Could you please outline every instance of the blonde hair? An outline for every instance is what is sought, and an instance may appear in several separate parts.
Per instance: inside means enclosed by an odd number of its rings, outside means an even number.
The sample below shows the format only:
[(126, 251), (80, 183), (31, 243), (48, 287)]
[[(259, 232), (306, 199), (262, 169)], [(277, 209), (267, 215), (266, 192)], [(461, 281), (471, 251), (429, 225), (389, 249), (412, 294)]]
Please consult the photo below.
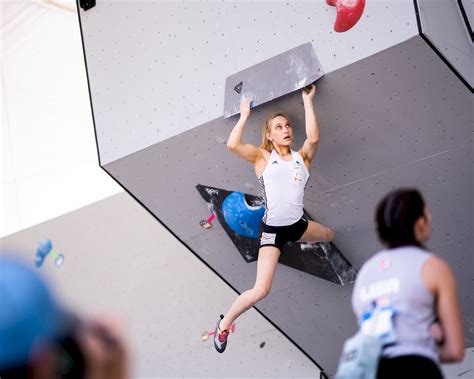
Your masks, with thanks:
[(267, 133), (271, 133), (271, 126), (270, 124), (273, 119), (280, 116), (285, 118), (288, 122), (289, 118), (283, 113), (279, 112), (269, 115), (266, 119), (262, 129), (262, 142), (260, 146), (260, 148), (264, 149), (270, 152), (272, 152), (273, 148), (273, 144), (267, 137)]

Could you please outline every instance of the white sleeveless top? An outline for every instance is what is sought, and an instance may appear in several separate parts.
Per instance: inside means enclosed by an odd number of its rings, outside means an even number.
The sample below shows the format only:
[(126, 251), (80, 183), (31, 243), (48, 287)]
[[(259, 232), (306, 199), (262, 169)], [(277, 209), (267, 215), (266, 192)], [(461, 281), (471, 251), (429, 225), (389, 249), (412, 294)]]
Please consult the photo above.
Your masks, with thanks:
[(259, 178), (260, 183), (265, 205), (265, 212), (262, 221), (269, 226), (285, 226), (293, 224), (299, 220), (303, 215), (303, 204), (304, 190), (309, 177), (309, 172), (305, 165), (303, 160), (298, 152), (291, 150), (292, 157), (292, 161), (284, 161), (273, 149), (267, 164)]

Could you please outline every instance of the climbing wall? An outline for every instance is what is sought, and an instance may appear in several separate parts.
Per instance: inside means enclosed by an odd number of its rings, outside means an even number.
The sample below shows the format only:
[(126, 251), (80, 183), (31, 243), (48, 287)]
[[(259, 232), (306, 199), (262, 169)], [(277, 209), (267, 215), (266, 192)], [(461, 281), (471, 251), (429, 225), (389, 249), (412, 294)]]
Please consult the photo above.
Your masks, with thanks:
[(80, 20), (101, 163), (105, 164), (219, 117), (223, 114), (225, 80), (230, 75), (307, 42), (313, 43), (324, 70), (330, 72), (403, 41), (417, 34), (416, 20), (412, 0), (369, 2), (359, 23), (348, 32), (341, 34), (332, 31), (337, 9), (326, 5), (324, 1), (263, 2), (259, 1), (232, 2), (196, 1), (144, 1), (122, 2), (98, 0), (96, 6), (86, 11), (80, 10)]
[[(440, 57), (453, 67), (458, 74), (459, 78), (472, 88), (474, 84), (474, 71), (471, 66), (474, 60), (474, 53), (472, 27), (472, 21), (469, 20), (469, 13), (472, 13), (473, 5), (463, 1), (416, 0), (419, 12), (418, 15), (420, 22), (420, 27), (422, 34), (438, 53)], [(445, 26), (449, 23), (449, 27)]]
[[(418, 33), (413, 2), (368, 2), (364, 15), (354, 28), (343, 34), (333, 33), (334, 9), (318, 2), (288, 3), (205, 4), (188, 23), (183, 21), (193, 3), (167, 4), (158, 12), (152, 12), (148, 3), (140, 10), (105, 3), (81, 14), (86, 55), (99, 149), (104, 167), (119, 183), (226, 282), (239, 292), (251, 287), (255, 281), (256, 264), (244, 259), (222, 226), (216, 220), (212, 229), (203, 229), (199, 223), (210, 216), (209, 207), (195, 188), (199, 184), (259, 196), (258, 184), (251, 165), (226, 151), (226, 140), (238, 117), (222, 118), (225, 77), (308, 41), (312, 43), (326, 75), (318, 80), (314, 102), (321, 129), (321, 140), (306, 191), (305, 208), (311, 217), (336, 229), (335, 245), (356, 269), (380, 248), (373, 226), (373, 213), (376, 203), (387, 191), (400, 186), (416, 186), (423, 192), (434, 215), (434, 234), (429, 247), (452, 264), (458, 281), (468, 347), (473, 345), (474, 315), (469, 307), (473, 300), (469, 286), (473, 277), (470, 249), (472, 245), (472, 120), (470, 89)], [(271, 295), (257, 305), (257, 309), (329, 373), (333, 374), (343, 341), (356, 330), (356, 324), (350, 308), (351, 285), (343, 286), (285, 265), (279, 265)], [(245, 133), (245, 142), (259, 144), (263, 120), (273, 111), (284, 110), (294, 124), (296, 147), (304, 142), (304, 114), (300, 92), (296, 91), (254, 108)], [(198, 31), (210, 24), (215, 27), (230, 28), (229, 34), (216, 32), (196, 42)], [(140, 27), (119, 29), (119, 20), (140, 20)], [(178, 39), (180, 28), (190, 28), (189, 39)], [(199, 54), (199, 59), (189, 59), (182, 65), (181, 58), (187, 54)], [(169, 17), (165, 23), (158, 22), (158, 15)], [(168, 50), (158, 58), (156, 54), (164, 46)], [(98, 22), (111, 15), (105, 26)], [(147, 35), (147, 44), (136, 35)], [(157, 34), (150, 33), (154, 21)], [(221, 305), (224, 312), (231, 302)], [(101, 30), (102, 40), (94, 38)], [(207, 41), (201, 50), (196, 46)]]
[[(223, 356), (215, 352), (211, 337), (220, 311), (220, 304), (235, 296), (234, 292), (195, 257), (144, 209), (126, 193), (122, 193), (33, 227), (0, 239), (0, 257), (8, 250), (45, 278), (63, 305), (84, 319), (103, 314), (118, 316), (130, 354), (131, 366), (131, 378), (205, 378), (246, 377), (250, 372), (257, 378), (287, 378), (293, 376), (319, 378), (319, 370), (307, 355), (297, 349), (285, 336), (253, 309), (235, 323), (232, 337), (232, 347)], [(39, 269), (34, 266), (36, 248), (45, 237), (51, 240), (55, 251), (64, 256), (63, 264), (59, 267), (55, 266), (53, 256), (48, 255)], [(176, 329), (181, 332), (179, 344), (176, 343)], [(9, 313), (2, 308), (2, 317)]]
[[(470, 200), (472, 189), (472, 123), (468, 90), (419, 36), (404, 43), (324, 76), (319, 82), (315, 104), (321, 127), (321, 142), (306, 192), (305, 208), (312, 217), (336, 229), (335, 244), (352, 264), (358, 267), (379, 248), (373, 225), (373, 211), (377, 202), (387, 191), (399, 186), (414, 186), (421, 189), (432, 209), (435, 228), (430, 247), (451, 263), (459, 280), (467, 335), (472, 345), (472, 334), (468, 330), (474, 317), (467, 305), (472, 301), (469, 286), (472, 276), (469, 247), (472, 242), (472, 206)], [(236, 120), (219, 118), (105, 166), (107, 170), (186, 244), (239, 292), (253, 286), (256, 266), (245, 262), (222, 227), (217, 222), (211, 230), (202, 229), (198, 221), (208, 218), (210, 211), (194, 187), (200, 183), (212, 184), (216, 187), (259, 195), (258, 184), (251, 165), (229, 153), (225, 147), (226, 137)], [(351, 286), (341, 286), (281, 265), (274, 283), (273, 294), (256, 306), (329, 372), (334, 368), (343, 339), (355, 331), (355, 321), (350, 308)], [(245, 140), (258, 144), (261, 124), (266, 115), (279, 109), (287, 111), (295, 126), (297, 147), (303, 142), (303, 110), (300, 93), (293, 93), (255, 109), (250, 118)], [(451, 94), (440, 100), (438, 94), (442, 92)]]

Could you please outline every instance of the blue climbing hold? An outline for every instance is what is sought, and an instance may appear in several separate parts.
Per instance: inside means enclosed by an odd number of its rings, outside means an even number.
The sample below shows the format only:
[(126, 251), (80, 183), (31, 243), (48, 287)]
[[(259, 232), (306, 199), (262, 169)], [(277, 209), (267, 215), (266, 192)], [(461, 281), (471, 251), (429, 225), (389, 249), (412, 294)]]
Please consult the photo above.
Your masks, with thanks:
[(260, 233), (260, 224), (265, 211), (263, 205), (257, 206), (250, 206), (247, 202), (243, 193), (239, 192), (231, 192), (222, 203), (222, 211), (226, 222), (231, 229), (238, 235), (245, 237), (257, 239)]
[(52, 249), (52, 243), (49, 239), (47, 240), (41, 241), (36, 251), (36, 256), (35, 265), (37, 268), (41, 267), (44, 262), (45, 259)]

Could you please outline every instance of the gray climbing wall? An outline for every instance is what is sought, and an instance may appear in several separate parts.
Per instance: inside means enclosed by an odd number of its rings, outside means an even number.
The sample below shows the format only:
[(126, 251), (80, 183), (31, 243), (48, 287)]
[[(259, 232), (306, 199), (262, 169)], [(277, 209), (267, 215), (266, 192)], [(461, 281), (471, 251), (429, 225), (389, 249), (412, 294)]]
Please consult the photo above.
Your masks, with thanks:
[[(472, 9), (473, 5), (466, 2), (461, 2), (457, 0), (417, 0), (422, 32), (435, 47), (439, 52), (457, 71), (460, 75), (472, 88), (474, 84), (474, 72), (473, 68), (474, 56), (474, 50), (472, 36), (470, 32), (472, 33), (472, 24), (469, 23), (469, 14), (472, 14)], [(462, 11), (466, 12), (466, 18), (463, 17)]]
[[(358, 267), (380, 247), (375, 236), (372, 219), (376, 202), (388, 191), (397, 186), (415, 186), (423, 191), (434, 215), (434, 234), (429, 246), (451, 263), (459, 281), (459, 287), (469, 345), (473, 344), (472, 326), (474, 315), (468, 306), (473, 300), (469, 287), (473, 276), (471, 248), (472, 244), (472, 127), (471, 100), (468, 90), (420, 37), (414, 37), (409, 41), (326, 75), (319, 81), (315, 104), (321, 127), (321, 142), (306, 192), (305, 208), (312, 216), (336, 229), (335, 243), (352, 264)], [(229, 153), (225, 147), (226, 137), (236, 119), (217, 119), (107, 165), (104, 168), (239, 292), (253, 286), (256, 264), (245, 263), (222, 228), (216, 223), (213, 229), (206, 231), (199, 226), (199, 220), (208, 218), (209, 212), (194, 187), (198, 183), (212, 184), (217, 187), (258, 194), (258, 184), (251, 165)], [(342, 287), (280, 265), (275, 281), (272, 294), (256, 306), (330, 373), (334, 370), (342, 341), (355, 330), (355, 321), (350, 308), (351, 286)], [(295, 124), (297, 147), (303, 142), (303, 110), (300, 93), (294, 93), (253, 110), (244, 140), (259, 143), (260, 129), (266, 114), (283, 108)]]
[[(259, 195), (258, 184), (251, 166), (228, 152), (225, 145), (229, 133), (237, 118), (222, 119), (224, 85), (226, 76), (305, 42), (312, 41), (326, 74), (319, 82), (314, 102), (321, 127), (321, 141), (306, 193), (305, 209), (316, 219), (336, 229), (335, 243), (348, 260), (358, 267), (381, 247), (376, 240), (372, 221), (375, 204), (387, 191), (400, 186), (417, 186), (424, 193), (434, 215), (434, 234), (429, 246), (451, 264), (458, 279), (468, 347), (473, 345), (474, 315), (471, 307), (473, 206), (472, 199), (472, 98), (469, 90), (417, 32), (413, 2), (368, 2), (366, 13), (353, 30), (340, 36), (330, 32), (333, 21), (327, 22), (331, 10), (315, 2), (288, 3), (204, 4), (202, 9), (192, 9), (192, 3), (156, 5), (157, 13), (145, 8), (104, 4), (81, 14), (85, 48), (99, 149), (104, 168), (145, 207), (238, 292), (254, 285), (256, 264), (245, 262), (219, 224), (206, 232), (198, 224), (210, 214), (194, 186), (200, 184)], [(356, 325), (350, 307), (351, 287), (336, 285), (285, 266), (279, 267), (271, 295), (257, 305), (257, 309), (287, 335), (329, 373), (334, 371), (343, 340), (355, 331)], [(261, 126), (268, 113), (278, 110), (286, 111), (295, 125), (297, 147), (304, 141), (303, 108), (299, 91), (253, 109), (244, 141), (259, 144)], [(223, 40), (219, 27), (228, 28)], [(189, 34), (180, 34), (180, 28), (189, 29)], [(224, 312), (233, 299), (221, 307)]]
[(474, 25), (474, 10), (472, 4), (472, 0), (460, 0), (461, 4), (460, 3), (460, 8), (462, 5), (462, 7), (467, 19), (467, 21), (469, 24), (468, 28), (470, 28), (471, 32)]
[(227, 77), (248, 67), (307, 42), (312, 42), (325, 72), (330, 72), (403, 41), (417, 34), (416, 20), (412, 0), (367, 2), (364, 14), (358, 24), (347, 33), (339, 34), (332, 31), (335, 18), (335, 8), (326, 5), (324, 1), (269, 2), (265, 1), (181, 1), (128, 1), (98, 0), (95, 7), (87, 11), (79, 11), (101, 163), (105, 164), (221, 116), (224, 108), (224, 86)]

